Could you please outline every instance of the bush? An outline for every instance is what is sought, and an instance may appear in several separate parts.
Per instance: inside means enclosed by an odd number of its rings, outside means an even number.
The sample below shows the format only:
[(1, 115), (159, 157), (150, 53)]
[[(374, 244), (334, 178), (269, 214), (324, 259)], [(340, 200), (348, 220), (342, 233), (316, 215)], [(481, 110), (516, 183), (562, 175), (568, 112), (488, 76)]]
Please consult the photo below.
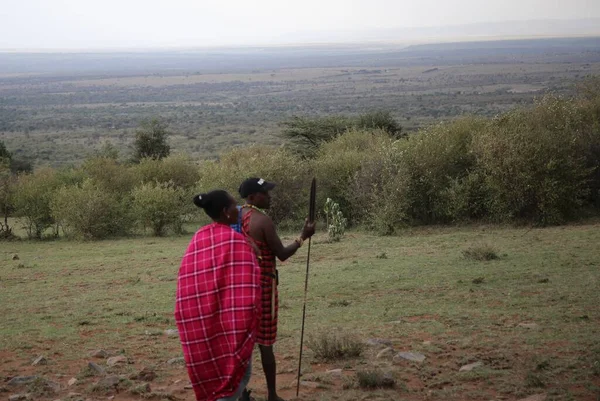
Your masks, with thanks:
[(170, 156), (160, 160), (156, 159), (148, 158), (141, 160), (139, 164), (133, 167), (133, 173), (138, 183), (169, 183), (178, 188), (191, 188), (197, 183), (199, 176), (198, 165), (192, 162), (190, 158), (184, 155), (178, 155), (176, 156)]
[(589, 77), (582, 82), (579, 89), (579, 94), (577, 106), (578, 110), (584, 115), (586, 127), (583, 132), (583, 140), (585, 144), (585, 150), (586, 163), (591, 172), (589, 179), (589, 193), (588, 202), (600, 210), (600, 76), (595, 77)]
[(351, 196), (350, 200), (353, 218), (355, 223), (362, 223), (365, 227), (383, 235), (389, 235), (394, 233), (397, 228), (407, 224), (408, 220), (407, 212), (408, 208), (408, 175), (403, 164), (399, 160), (403, 143), (397, 141), (389, 145), (382, 146), (369, 156), (362, 164), (360, 169), (355, 175), (351, 187)]
[[(40, 238), (45, 230), (54, 224), (49, 203), (55, 188), (69, 186), (84, 199), (84, 193), (103, 190), (123, 202), (131, 201), (133, 188), (141, 224), (162, 236), (168, 228), (179, 232), (185, 216), (189, 216), (193, 207), (191, 200), (192, 191), (201, 192), (224, 188), (237, 198), (239, 184), (251, 176), (262, 177), (277, 184), (269, 214), (280, 225), (291, 222), (299, 226), (307, 215), (309, 183), (313, 175), (318, 178), (317, 209), (322, 211), (328, 198), (335, 199), (341, 213), (351, 225), (361, 224), (381, 234), (394, 234), (399, 227), (410, 225), (450, 223), (477, 220), (504, 222), (531, 222), (541, 225), (562, 223), (600, 209), (600, 78), (587, 79), (576, 98), (569, 100), (548, 96), (537, 101), (532, 107), (516, 109), (493, 119), (469, 117), (429, 127), (407, 137), (401, 137), (401, 128), (388, 112), (367, 113), (356, 117), (335, 116), (320, 118), (295, 117), (284, 123), (284, 133), (296, 150), (258, 146), (231, 150), (216, 160), (202, 162), (199, 166), (184, 156), (165, 157), (166, 127), (158, 122), (149, 123), (140, 132), (151, 135), (145, 139), (160, 139), (157, 153), (148, 154), (149, 158), (139, 157), (139, 166), (127, 166), (117, 163), (114, 149), (109, 148), (98, 157), (87, 160), (80, 169), (40, 170), (32, 174), (19, 176), (14, 186), (1, 175), (0, 197), (2, 213), (24, 218), (29, 237)], [(0, 158), (11, 155), (4, 149)], [(71, 228), (77, 224), (63, 223)], [(69, 221), (63, 214), (61, 221)]]
[(488, 245), (479, 246), (471, 247), (467, 249), (462, 252), (464, 258), (477, 261), (487, 261), (494, 260), (499, 258), (496, 251), (492, 246)]
[(353, 337), (346, 334), (332, 333), (324, 333), (315, 337), (311, 338), (307, 341), (307, 345), (314, 353), (316, 358), (327, 361), (354, 358), (361, 356), (364, 349), (364, 344)]
[(487, 217), (488, 213), (489, 195), (483, 174), (475, 169), (468, 172), (466, 176), (450, 179), (448, 187), (441, 191), (440, 195), (446, 203), (446, 212), (448, 218), (455, 222), (460, 221), (470, 221), (483, 219)]
[(360, 169), (354, 176), (351, 188), (352, 219), (384, 235), (393, 234), (397, 228), (406, 225), (439, 223), (474, 217), (483, 214), (480, 210), (483, 201), (477, 198), (482, 193), (481, 184), (471, 172), (475, 169), (475, 161), (470, 149), (472, 138), (486, 124), (482, 119), (466, 118), (454, 122), (431, 127), (407, 138), (383, 143), (362, 162)]
[(126, 166), (121, 164), (115, 159), (103, 157), (96, 157), (86, 160), (83, 165), (82, 169), (86, 177), (90, 178), (95, 185), (120, 196), (120, 197), (126, 197), (135, 185), (135, 178), (130, 169)]
[(312, 158), (316, 156), (319, 148), (322, 144), (331, 141), (348, 131), (382, 131), (394, 138), (399, 138), (402, 134), (402, 128), (399, 124), (388, 111), (373, 111), (354, 117), (339, 115), (312, 118), (295, 116), (281, 124), (284, 128), (282, 132), (282, 136), (287, 139), (293, 151), (305, 158)]
[[(14, 197), (15, 215), (21, 217), (24, 221), (27, 234), (30, 239), (41, 239), (45, 230), (54, 225), (55, 222), (52, 215), (50, 205), (54, 192), (60, 183), (54, 170), (50, 169), (42, 169), (36, 171), (32, 174), (24, 174), (19, 176), (16, 187)], [(54, 235), (58, 236), (58, 230), (55, 228)]]
[(135, 188), (132, 193), (133, 199), (133, 211), (140, 225), (146, 228), (150, 227), (155, 236), (163, 236), (168, 228), (170, 228), (177, 232), (181, 231), (183, 219), (189, 208), (186, 204), (191, 204), (191, 197), (187, 198), (184, 191), (167, 183), (147, 183)]
[(379, 150), (391, 146), (393, 141), (384, 131), (376, 131), (372, 132), (352, 130), (325, 144), (320, 148), (317, 157), (311, 162), (319, 184), (317, 195), (317, 208), (323, 210), (327, 198), (335, 199), (338, 203), (341, 211), (351, 221), (355, 221), (354, 210), (351, 205), (355, 195), (352, 190), (352, 183), (365, 162), (374, 157)]
[(375, 111), (360, 115), (357, 119), (356, 127), (360, 130), (374, 130), (379, 129), (384, 131), (389, 135), (395, 138), (400, 138), (402, 135), (402, 128), (398, 122), (393, 117), (389, 111)]
[(328, 234), (329, 240), (332, 242), (336, 242), (340, 241), (345, 234), (345, 230), (347, 225), (347, 220), (339, 209), (339, 205), (332, 200), (331, 198), (327, 198), (324, 210), (326, 218), (327, 223), (326, 223)]
[(475, 158), (471, 151), (471, 141), (486, 125), (485, 120), (473, 118), (465, 118), (453, 122), (430, 127), (408, 138), (404, 147), (400, 149), (401, 153), (399, 161), (404, 166), (404, 173), (408, 175), (407, 196), (407, 215), (413, 224), (426, 224), (450, 222), (456, 219), (456, 207), (451, 203), (455, 200), (448, 191), (454, 186), (454, 191), (461, 192), (455, 186), (470, 182), (466, 178), (475, 167)]
[(116, 235), (123, 235), (128, 233), (131, 227), (131, 221), (127, 213), (128, 205), (115, 194), (94, 183), (91, 179), (87, 179), (81, 185), (71, 186), (65, 186), (56, 191), (51, 204), (52, 215), (67, 234), (86, 239), (101, 239)]
[(364, 370), (360, 370), (356, 372), (359, 387), (363, 389), (367, 389), (369, 390), (381, 388), (394, 388), (396, 384), (396, 380), (391, 373), (386, 373), (378, 369), (368, 369)]
[(139, 128), (136, 131), (136, 135), (134, 143), (134, 161), (138, 162), (145, 158), (160, 159), (168, 156), (170, 152), (170, 147), (167, 142), (167, 139), (170, 134), (167, 124), (163, 121), (157, 118), (141, 121)]
[(9, 224), (8, 218), (14, 213), (14, 204), (15, 178), (11, 173), (10, 167), (7, 160), (4, 161), (0, 160), (0, 235), (0, 239), (12, 239), (14, 236), (12, 229)]
[(235, 149), (222, 155), (218, 161), (207, 161), (200, 165), (200, 178), (196, 187), (196, 192), (205, 192), (216, 189), (223, 189), (229, 192), (235, 198), (239, 198), (238, 189), (243, 180), (252, 177), (261, 177), (278, 185), (272, 193), (271, 208), (268, 213), (273, 220), (277, 223), (289, 221), (299, 222), (304, 220), (308, 214), (308, 202), (311, 177), (307, 162), (287, 150), (281, 148), (257, 147)]
[(591, 171), (585, 159), (586, 147), (584, 121), (574, 102), (552, 97), (545, 97), (529, 110), (515, 110), (495, 119), (474, 141), (474, 153), (488, 192), (490, 217), (498, 221), (526, 220), (542, 225), (561, 223), (570, 218), (576, 217), (589, 190), (588, 183)]
[(350, 118), (343, 116), (331, 116), (314, 118), (294, 116), (290, 119), (282, 123), (283, 129), (282, 136), (288, 140), (291, 146), (292, 150), (303, 157), (314, 157), (321, 144), (332, 140), (343, 133), (355, 124)]

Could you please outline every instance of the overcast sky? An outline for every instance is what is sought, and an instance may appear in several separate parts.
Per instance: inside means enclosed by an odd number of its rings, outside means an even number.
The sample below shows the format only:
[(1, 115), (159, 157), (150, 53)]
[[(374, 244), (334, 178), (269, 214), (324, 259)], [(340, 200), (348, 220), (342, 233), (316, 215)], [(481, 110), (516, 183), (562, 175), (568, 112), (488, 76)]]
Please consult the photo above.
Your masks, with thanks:
[(92, 48), (237, 45), (289, 43), (305, 38), (331, 40), (327, 33), (336, 32), (336, 38), (343, 38), (344, 32), (363, 32), (390, 28), (443, 26), (500, 21), (558, 19), (600, 18), (600, 0), (0, 0), (0, 48), (8, 49)]

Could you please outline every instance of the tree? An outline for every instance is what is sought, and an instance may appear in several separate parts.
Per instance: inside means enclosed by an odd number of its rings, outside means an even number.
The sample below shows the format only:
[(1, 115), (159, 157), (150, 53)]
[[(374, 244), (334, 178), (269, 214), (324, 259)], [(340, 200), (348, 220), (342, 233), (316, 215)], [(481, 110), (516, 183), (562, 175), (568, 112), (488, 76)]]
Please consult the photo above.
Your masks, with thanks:
[(136, 131), (136, 136), (134, 146), (134, 160), (137, 162), (145, 158), (161, 159), (168, 156), (170, 152), (170, 147), (167, 142), (167, 139), (169, 134), (166, 123), (157, 118), (143, 121), (140, 126)]
[(10, 161), (12, 159), (12, 155), (11, 154), (7, 149), (5, 145), (1, 140), (0, 143), (0, 163), (2, 160), (6, 160)]
[(15, 183), (15, 178), (11, 173), (8, 162), (0, 160), (0, 212), (3, 221), (0, 221), (0, 239), (9, 239), (13, 237), (12, 230), (9, 224), (8, 219), (14, 210), (13, 200)]
[(376, 111), (363, 114), (356, 117), (350, 117), (342, 115), (338, 115), (312, 118), (295, 116), (281, 124), (283, 128), (282, 132), (282, 136), (290, 141), (292, 149), (303, 157), (308, 158), (316, 157), (317, 151), (321, 144), (331, 141), (344, 133), (353, 129), (357, 129), (365, 132), (369, 131), (382, 130), (392, 137), (397, 139), (402, 136), (402, 128), (398, 122), (394, 119), (390, 112), (384, 111)]
[(33, 171), (33, 166), (31, 162), (23, 159), (16, 159), (12, 154), (6, 147), (4, 143), (0, 140), (0, 163), (8, 163), (11, 173), (15, 174), (23, 172), (30, 173)]
[(330, 141), (343, 133), (354, 125), (351, 119), (344, 116), (335, 116), (312, 118), (295, 116), (290, 119), (282, 123), (283, 129), (282, 136), (290, 140), (293, 148), (297, 153), (304, 157), (314, 157), (319, 147), (322, 143)]
[(52, 215), (66, 232), (84, 239), (99, 239), (121, 234), (127, 234), (132, 224), (129, 214), (130, 206), (126, 201), (122, 200), (114, 193), (97, 184), (92, 179), (87, 179), (81, 185), (64, 186), (56, 191), (51, 202)]
[(398, 122), (393, 117), (389, 111), (376, 111), (363, 114), (358, 117), (357, 124), (357, 128), (366, 130), (381, 129), (388, 133), (391, 136), (395, 138), (400, 138), (402, 135), (402, 128)]
[(132, 192), (133, 202), (132, 208), (140, 224), (144, 227), (150, 227), (155, 236), (163, 236), (168, 228), (173, 227), (175, 232), (181, 229), (182, 218), (186, 211), (186, 201), (187, 199), (183, 190), (168, 183), (147, 183), (135, 188)]
[[(52, 216), (50, 204), (51, 200), (56, 189), (60, 183), (55, 171), (49, 168), (35, 171), (33, 174), (22, 174), (18, 178), (14, 194), (14, 204), (17, 215), (23, 219), (25, 223), (25, 228), (30, 239), (41, 239), (45, 230), (52, 226), (55, 222)], [(54, 235), (58, 235), (58, 231), (54, 231)]]
[(30, 161), (23, 159), (18, 159), (13, 157), (10, 161), (10, 169), (13, 174), (24, 173), (32, 173), (33, 171), (33, 165)]

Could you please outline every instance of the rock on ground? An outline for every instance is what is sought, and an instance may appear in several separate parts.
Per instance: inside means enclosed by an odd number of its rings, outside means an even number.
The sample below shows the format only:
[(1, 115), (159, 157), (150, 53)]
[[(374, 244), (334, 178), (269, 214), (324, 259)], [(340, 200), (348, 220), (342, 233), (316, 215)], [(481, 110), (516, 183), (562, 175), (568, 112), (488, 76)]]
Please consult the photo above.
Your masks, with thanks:
[(17, 376), (10, 379), (7, 383), (7, 385), (12, 386), (18, 386), (28, 384), (33, 382), (39, 378), (39, 376)]
[(96, 385), (97, 387), (106, 388), (116, 387), (119, 383), (120, 381), (120, 377), (115, 375), (111, 375), (104, 378), (99, 381)]
[(387, 347), (379, 352), (376, 357), (378, 359), (389, 358), (394, 356), (394, 352), (393, 348), (389, 347)]
[(462, 366), (459, 370), (459, 372), (468, 372), (473, 370), (484, 365), (483, 362), (479, 362), (476, 362)]
[(32, 366), (42, 365), (46, 365), (48, 362), (47, 358), (46, 358), (43, 356), (39, 356), (33, 361)]
[(178, 330), (176, 329), (168, 329), (164, 332), (167, 337), (178, 337), (179, 335)]
[(27, 400), (31, 399), (31, 398), (30, 394), (26, 393), (28, 394), (16, 394), (9, 396), (9, 401), (16, 401)]
[(422, 362), (427, 358), (423, 355), (418, 353), (408, 352), (398, 352), (394, 357), (394, 361), (407, 360), (415, 362)]
[(535, 329), (539, 327), (538, 324), (531, 322), (524, 322), (518, 324), (518, 327), (530, 329)]
[(153, 370), (149, 368), (145, 367), (138, 373), (131, 376), (130, 379), (135, 380), (151, 382), (152, 381), (157, 377), (157, 375), (154, 370)]
[(99, 358), (103, 359), (108, 358), (109, 355), (107, 351), (100, 349), (96, 350), (95, 350), (89, 353), (90, 357)]
[(146, 394), (151, 393), (151, 388), (149, 384), (147, 383), (145, 383), (134, 387), (131, 391), (131, 393), (136, 394)]
[(102, 375), (105, 373), (105, 369), (93, 362), (89, 362), (88, 365), (89, 368), (96, 373)]
[(117, 356), (111, 357), (107, 359), (107, 365), (110, 366), (114, 366), (118, 364), (124, 364), (128, 363), (128, 358), (122, 355)]

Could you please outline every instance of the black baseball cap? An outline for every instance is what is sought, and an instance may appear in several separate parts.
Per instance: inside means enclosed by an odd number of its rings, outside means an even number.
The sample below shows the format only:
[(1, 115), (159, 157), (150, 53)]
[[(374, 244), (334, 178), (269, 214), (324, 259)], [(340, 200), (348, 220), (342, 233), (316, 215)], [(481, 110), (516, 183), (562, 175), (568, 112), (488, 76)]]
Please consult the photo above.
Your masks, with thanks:
[(274, 189), (276, 185), (261, 178), (249, 178), (243, 182), (240, 186), (238, 191), (241, 197), (245, 199), (250, 195), (260, 192), (266, 192), (270, 191)]

